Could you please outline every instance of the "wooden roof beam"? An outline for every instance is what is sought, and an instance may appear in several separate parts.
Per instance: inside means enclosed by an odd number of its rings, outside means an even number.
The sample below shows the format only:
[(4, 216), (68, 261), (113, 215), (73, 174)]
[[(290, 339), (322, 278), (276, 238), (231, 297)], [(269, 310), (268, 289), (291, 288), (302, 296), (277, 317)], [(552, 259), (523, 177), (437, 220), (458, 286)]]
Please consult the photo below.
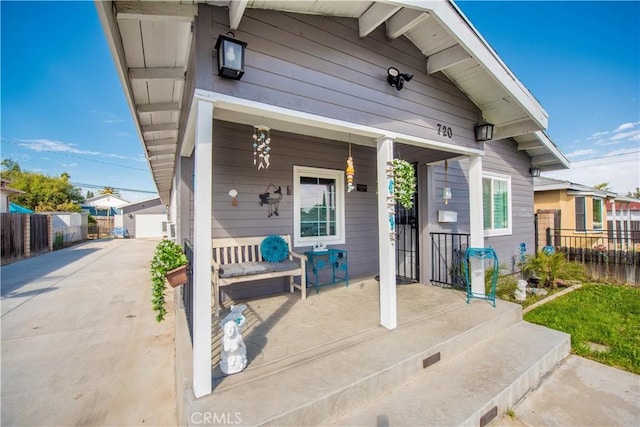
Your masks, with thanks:
[(130, 79), (135, 80), (184, 80), (185, 76), (185, 72), (183, 68), (179, 67), (172, 68), (166, 67), (160, 67), (156, 68), (130, 68), (128, 69)]
[(229, 6), (229, 22), (230, 30), (237, 30), (239, 26), (240, 22), (248, 3), (248, 0), (237, 0), (233, 1), (230, 1)]
[(193, 4), (183, 4), (176, 2), (132, 1), (114, 1), (116, 9), (116, 16), (118, 20), (129, 19), (135, 19), (143, 21), (189, 22), (193, 21), (197, 13), (197, 5)]
[(178, 127), (177, 123), (169, 122), (170, 123), (165, 123), (149, 125), (145, 125), (141, 126), (141, 129), (143, 133), (151, 132), (164, 131), (177, 131)]
[(382, 3), (374, 2), (360, 17), (358, 20), (359, 26), (359, 37), (364, 38), (373, 31), (381, 24), (392, 16), (402, 8), (402, 6)]
[(427, 70), (428, 74), (432, 74), (458, 64), (472, 58), (461, 45), (456, 45), (443, 50), (428, 57), (427, 62)]
[(136, 107), (138, 113), (144, 113), (165, 112), (176, 112), (180, 110), (180, 105), (177, 103), (157, 103), (153, 104), (137, 104)]
[(404, 8), (397, 13), (389, 18), (386, 22), (386, 31), (388, 39), (395, 39), (399, 37), (424, 21), (430, 17), (428, 13), (421, 11), (405, 8)]

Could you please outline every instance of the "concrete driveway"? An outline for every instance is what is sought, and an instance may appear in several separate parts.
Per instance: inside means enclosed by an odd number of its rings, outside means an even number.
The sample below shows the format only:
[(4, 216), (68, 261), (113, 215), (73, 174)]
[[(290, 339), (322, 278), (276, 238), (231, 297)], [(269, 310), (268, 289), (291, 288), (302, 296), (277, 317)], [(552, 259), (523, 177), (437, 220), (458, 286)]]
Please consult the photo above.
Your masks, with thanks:
[(106, 425), (129, 426), (152, 425), (176, 425), (174, 350), (174, 311), (172, 305), (172, 290), (168, 291), (168, 317), (162, 324), (156, 323), (151, 306), (149, 264), (158, 240), (126, 240), (93, 241), (2, 267), (1, 272), (1, 387), (1, 424), (33, 426), (46, 425)]

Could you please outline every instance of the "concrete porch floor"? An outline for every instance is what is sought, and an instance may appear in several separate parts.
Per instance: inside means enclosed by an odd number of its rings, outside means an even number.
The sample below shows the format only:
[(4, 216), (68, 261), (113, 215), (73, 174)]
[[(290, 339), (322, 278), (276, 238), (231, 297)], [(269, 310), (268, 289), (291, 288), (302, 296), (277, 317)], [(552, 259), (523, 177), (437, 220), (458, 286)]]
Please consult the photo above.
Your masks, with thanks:
[[(241, 375), (226, 376), (219, 370), (220, 350), (222, 333), (219, 319), (214, 318), (212, 337), (213, 356), (212, 361), (214, 388), (229, 386), (288, 367), (294, 364), (318, 357), (390, 331), (379, 325), (379, 282), (372, 278), (351, 280), (348, 287), (343, 283), (321, 287), (318, 294), (313, 286), (308, 288), (306, 301), (301, 299), (299, 291), (257, 299), (233, 301), (237, 305), (244, 304), (248, 307), (243, 313), (246, 319), (241, 331), (247, 348), (248, 365)], [(447, 311), (466, 306), (465, 292), (416, 283), (397, 286), (398, 328), (418, 319), (437, 316)], [(230, 312), (231, 303), (226, 303), (220, 319)]]

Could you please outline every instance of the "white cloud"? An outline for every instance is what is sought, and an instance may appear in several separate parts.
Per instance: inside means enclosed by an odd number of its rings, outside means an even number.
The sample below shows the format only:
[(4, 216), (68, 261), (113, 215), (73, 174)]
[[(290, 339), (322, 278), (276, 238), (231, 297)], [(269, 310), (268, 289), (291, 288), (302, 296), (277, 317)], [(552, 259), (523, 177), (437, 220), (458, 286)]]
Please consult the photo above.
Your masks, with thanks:
[(131, 137), (131, 134), (123, 131), (124, 132), (120, 132), (116, 133), (116, 136), (124, 138), (128, 138)]
[(583, 149), (581, 150), (577, 150), (570, 153), (567, 153), (566, 156), (570, 158), (571, 157), (585, 156), (588, 155), (596, 153), (594, 149)]
[(68, 163), (66, 164), (61, 164), (62, 167), (75, 167), (79, 165), (76, 163)]
[(602, 132), (596, 132), (594, 133), (590, 136), (585, 139), (590, 140), (591, 140), (599, 138), (608, 134), (609, 134), (609, 131), (604, 131)]
[(68, 154), (85, 155), (98, 156), (126, 160), (137, 160), (135, 158), (113, 153), (106, 153), (97, 151), (85, 150), (79, 149), (77, 144), (45, 139), (26, 139), (24, 140), (18, 140), (18, 145), (29, 150), (40, 152), (52, 152)]
[(67, 143), (59, 141), (44, 139), (30, 139), (28, 140), (17, 140), (19, 141), (18, 145), (27, 149), (38, 152), (55, 152), (79, 154), (97, 155), (101, 153), (98, 152), (78, 149), (76, 144)]
[(604, 182), (609, 183), (609, 187), (612, 191), (624, 194), (640, 186), (640, 150), (636, 149), (624, 149), (613, 151), (602, 157), (586, 160), (571, 162), (571, 169), (547, 172), (543, 172), (543, 176), (560, 179), (568, 180), (572, 182), (589, 186), (594, 186)]
[(613, 131), (616, 132), (620, 132), (626, 130), (632, 129), (638, 125), (640, 124), (640, 122), (628, 122), (620, 125)]

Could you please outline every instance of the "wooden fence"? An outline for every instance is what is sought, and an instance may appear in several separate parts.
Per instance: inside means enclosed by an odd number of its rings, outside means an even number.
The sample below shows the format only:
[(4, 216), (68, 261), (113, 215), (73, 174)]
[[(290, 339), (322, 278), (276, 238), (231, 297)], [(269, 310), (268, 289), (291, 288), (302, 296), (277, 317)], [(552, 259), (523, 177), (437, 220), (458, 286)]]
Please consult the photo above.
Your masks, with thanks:
[(51, 221), (49, 215), (36, 214), (0, 213), (0, 261), (3, 265), (14, 261), (35, 255), (38, 255), (52, 250), (51, 232), (52, 228)]

